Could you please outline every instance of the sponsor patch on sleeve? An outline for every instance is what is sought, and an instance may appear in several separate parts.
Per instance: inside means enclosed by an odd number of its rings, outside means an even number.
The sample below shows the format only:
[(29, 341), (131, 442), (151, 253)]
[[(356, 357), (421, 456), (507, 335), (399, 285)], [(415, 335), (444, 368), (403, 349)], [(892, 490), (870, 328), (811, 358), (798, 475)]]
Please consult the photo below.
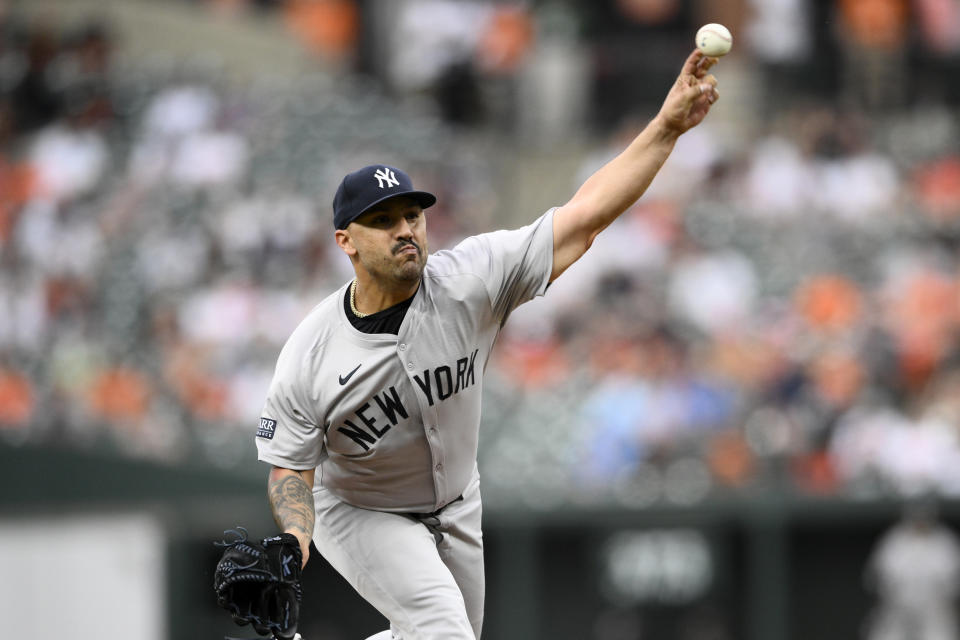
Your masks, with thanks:
[(272, 419), (261, 417), (259, 421), (259, 425), (255, 436), (266, 439), (272, 439), (275, 433), (277, 422)]

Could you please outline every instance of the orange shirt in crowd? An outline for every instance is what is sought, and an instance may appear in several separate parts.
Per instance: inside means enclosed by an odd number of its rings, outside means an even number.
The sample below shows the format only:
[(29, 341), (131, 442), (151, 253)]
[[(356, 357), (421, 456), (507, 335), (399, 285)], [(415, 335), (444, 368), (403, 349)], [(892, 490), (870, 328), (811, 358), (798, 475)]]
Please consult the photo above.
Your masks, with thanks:
[(29, 166), (25, 164), (12, 164), (0, 155), (0, 243), (4, 243), (8, 239), (20, 208), (27, 202), (33, 193), (35, 186), (35, 171)]
[(480, 40), (478, 54), (480, 63), (483, 69), (488, 71), (509, 73), (515, 71), (523, 61), (533, 41), (534, 30), (531, 17), (525, 10), (519, 7), (499, 7), (495, 11)]
[(918, 168), (913, 175), (913, 185), (915, 195), (925, 213), (935, 220), (948, 220), (960, 218), (960, 156), (949, 156)]
[(124, 367), (116, 367), (102, 372), (94, 380), (89, 391), (88, 401), (93, 412), (109, 420), (120, 422), (134, 422), (144, 417), (148, 409), (150, 397), (150, 386), (145, 376), (132, 368)]
[(0, 428), (24, 427), (32, 416), (35, 405), (35, 396), (32, 384), (28, 378), (19, 372), (11, 370), (0, 370)]
[(836, 274), (824, 274), (810, 279), (798, 287), (795, 296), (795, 303), (800, 314), (809, 325), (815, 329), (829, 331), (841, 330), (853, 326), (859, 318), (862, 305), (862, 295), (854, 282)]
[(867, 47), (883, 49), (897, 49), (904, 45), (908, 31), (909, 7), (906, 0), (838, 0), (838, 6), (843, 20), (850, 34), (857, 43)]
[(285, 4), (285, 19), (288, 26), (309, 48), (326, 57), (339, 58), (351, 53), (355, 48), (359, 31), (359, 14), (354, 0), (291, 0)]

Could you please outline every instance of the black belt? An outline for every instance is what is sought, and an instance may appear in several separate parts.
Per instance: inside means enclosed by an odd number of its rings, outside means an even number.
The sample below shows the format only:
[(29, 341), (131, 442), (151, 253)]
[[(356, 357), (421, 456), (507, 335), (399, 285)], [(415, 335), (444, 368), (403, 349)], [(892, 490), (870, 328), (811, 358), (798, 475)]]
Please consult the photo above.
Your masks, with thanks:
[(434, 537), (438, 545), (443, 539), (443, 534), (439, 528), (441, 523), (439, 517), (442, 511), (451, 504), (463, 500), (462, 494), (436, 511), (425, 513), (409, 513), (405, 514), (418, 521), (426, 527)]

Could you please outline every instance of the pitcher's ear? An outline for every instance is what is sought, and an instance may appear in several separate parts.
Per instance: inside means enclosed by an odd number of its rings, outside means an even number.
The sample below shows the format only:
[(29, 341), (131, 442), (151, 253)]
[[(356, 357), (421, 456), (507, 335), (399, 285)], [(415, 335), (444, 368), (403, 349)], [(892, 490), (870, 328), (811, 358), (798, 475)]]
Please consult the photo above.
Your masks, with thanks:
[(352, 238), (349, 231), (345, 229), (337, 229), (335, 232), (335, 239), (337, 244), (348, 256), (352, 256), (356, 254), (357, 250), (352, 241)]

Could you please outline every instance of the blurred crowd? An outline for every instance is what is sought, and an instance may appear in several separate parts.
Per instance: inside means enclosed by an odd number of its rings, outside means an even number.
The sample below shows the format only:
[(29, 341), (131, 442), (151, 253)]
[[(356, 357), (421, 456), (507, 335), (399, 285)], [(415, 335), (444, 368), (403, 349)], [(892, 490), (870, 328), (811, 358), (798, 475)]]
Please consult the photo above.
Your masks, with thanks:
[[(644, 198), (597, 239), (587, 256), (550, 287), (547, 297), (517, 311), (502, 338), (494, 369), (498, 416), (492, 419), (500, 435), (485, 460), (492, 483), (531, 488), (530, 502), (544, 505), (543, 495), (596, 501), (598, 494), (637, 506), (665, 500), (687, 505), (719, 492), (767, 488), (816, 494), (911, 495), (932, 491), (960, 495), (960, 163), (957, 116), (940, 107), (921, 107), (883, 121), (883, 125), (820, 105), (799, 108), (770, 121), (763, 133), (739, 150), (724, 149), (710, 124), (686, 134)], [(582, 179), (637, 131), (630, 124), (585, 164)]]
[[(589, 253), (537, 300), (514, 312), (488, 369), (480, 468), (491, 500), (522, 500), (545, 507), (568, 501), (612, 500), (623, 505), (692, 504), (711, 496), (766, 490), (868, 496), (933, 491), (960, 496), (960, 116), (942, 101), (917, 102), (882, 115), (812, 98), (765, 118), (755, 136), (732, 143), (713, 121), (685, 135), (646, 196), (599, 238)], [(0, 34), (0, 439), (111, 450), (173, 463), (199, 460), (227, 468), (252, 467), (252, 433), (279, 348), (301, 316), (352, 272), (331, 240), (330, 191), (348, 169), (375, 161), (400, 164), (441, 200), (428, 216), (432, 250), (451, 245), (467, 234), (490, 230), (500, 203), (499, 155), (503, 144), (435, 111), (396, 106), (379, 85), (354, 74), (302, 76), (294, 85), (269, 78), (231, 85), (214, 65), (166, 58), (129, 63), (119, 59), (109, 26), (97, 22), (69, 29), (5, 22)], [(645, 120), (629, 117), (585, 158), (569, 192), (635, 135)], [(541, 212), (515, 212), (518, 226)]]
[[(451, 138), (439, 118), (394, 109), (371, 82), (358, 78), (298, 77), (295, 85), (270, 78), (227, 86), (215, 62), (160, 57), (125, 67), (112, 53), (113, 37), (105, 25), (94, 23), (68, 30), (42, 23), (6, 26), (0, 44), (0, 136), (0, 263), (0, 435), (13, 442), (34, 441), (98, 448), (174, 462), (197, 458), (223, 466), (249, 465), (252, 445), (249, 424), (259, 414), (280, 346), (306, 312), (351, 272), (332, 240), (331, 192), (347, 167), (385, 161), (403, 165), (425, 187), (441, 195), (441, 204), (431, 211), (432, 242), (436, 248), (475, 230), (491, 212), (493, 184), (482, 160), (483, 144), (466, 145)], [(471, 210), (469, 222), (450, 215), (453, 210)]]

